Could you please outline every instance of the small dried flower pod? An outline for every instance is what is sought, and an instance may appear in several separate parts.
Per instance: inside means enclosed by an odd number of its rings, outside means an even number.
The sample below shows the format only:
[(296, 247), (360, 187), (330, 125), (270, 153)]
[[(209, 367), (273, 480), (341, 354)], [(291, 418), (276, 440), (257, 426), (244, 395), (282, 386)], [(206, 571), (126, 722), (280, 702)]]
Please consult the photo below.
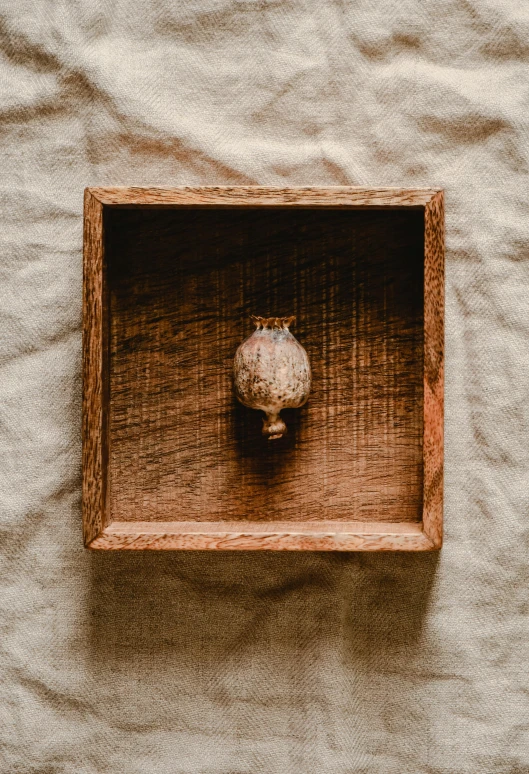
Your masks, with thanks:
[(263, 422), (263, 434), (270, 440), (282, 437), (287, 431), (286, 425), (279, 414), (283, 408), (296, 408), (302, 406), (308, 399), (311, 387), (311, 369), (306, 351), (288, 329), (295, 317), (275, 317), (267, 318), (251, 316), (257, 328), (237, 349), (234, 361), (234, 380), (236, 396), (243, 405), (264, 411), (266, 416)]

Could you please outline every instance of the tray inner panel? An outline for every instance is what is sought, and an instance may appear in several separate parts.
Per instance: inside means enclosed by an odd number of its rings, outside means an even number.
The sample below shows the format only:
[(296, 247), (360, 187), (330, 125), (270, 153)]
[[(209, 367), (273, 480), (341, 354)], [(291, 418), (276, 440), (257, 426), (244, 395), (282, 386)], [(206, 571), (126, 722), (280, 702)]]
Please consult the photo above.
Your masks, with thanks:
[[(145, 209), (110, 209), (105, 216), (107, 277), (110, 297), (110, 520), (132, 521), (309, 520), (416, 521), (421, 519), (422, 499), (423, 366), (423, 272), (424, 226), (422, 210), (381, 210)], [(290, 433), (279, 441), (267, 441), (261, 437), (261, 413), (243, 407), (233, 398), (232, 363), (237, 345), (254, 330), (250, 315), (298, 317), (291, 330), (308, 352), (313, 372), (313, 393), (303, 409), (283, 411)]]

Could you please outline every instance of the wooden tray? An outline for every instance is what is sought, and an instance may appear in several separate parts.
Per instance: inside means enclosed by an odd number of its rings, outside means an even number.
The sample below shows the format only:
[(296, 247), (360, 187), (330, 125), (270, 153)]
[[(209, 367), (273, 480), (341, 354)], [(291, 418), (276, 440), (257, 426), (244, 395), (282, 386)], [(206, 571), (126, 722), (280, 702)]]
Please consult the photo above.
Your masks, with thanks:
[[(93, 549), (198, 549), (431, 550), (442, 546), (444, 256), (442, 191), (426, 189), (210, 187), (202, 188), (90, 188), (85, 191), (84, 242), (83, 515), (85, 545)], [(304, 408), (284, 412), (290, 433), (279, 441), (266, 442), (260, 435), (261, 414), (237, 404), (232, 391), (232, 362), (237, 345), (253, 330), (250, 315), (297, 315), (293, 332), (309, 353), (313, 371), (313, 392)]]

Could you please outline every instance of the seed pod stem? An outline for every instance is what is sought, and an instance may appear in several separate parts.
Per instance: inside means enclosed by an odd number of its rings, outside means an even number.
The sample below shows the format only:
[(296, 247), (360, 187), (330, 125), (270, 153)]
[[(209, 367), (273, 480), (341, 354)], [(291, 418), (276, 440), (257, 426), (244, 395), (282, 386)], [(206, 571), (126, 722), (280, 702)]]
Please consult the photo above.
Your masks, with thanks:
[(280, 438), (287, 432), (287, 427), (285, 423), (278, 413), (267, 413), (265, 418), (263, 420), (263, 425), (262, 432), (264, 436), (268, 438), (268, 440), (272, 440)]

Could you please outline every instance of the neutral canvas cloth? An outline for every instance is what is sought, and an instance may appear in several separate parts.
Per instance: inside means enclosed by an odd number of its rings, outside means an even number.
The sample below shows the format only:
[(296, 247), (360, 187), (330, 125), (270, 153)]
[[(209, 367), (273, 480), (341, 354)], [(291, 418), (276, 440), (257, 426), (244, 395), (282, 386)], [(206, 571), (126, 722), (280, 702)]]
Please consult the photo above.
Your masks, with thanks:
[[(10, 774), (520, 774), (529, 773), (529, 220), (528, 216), (529, 4), (523, 0), (213, 0), (2, 0), (0, 7), (1, 208), (0, 395), (1, 617), (0, 772)], [(80, 521), (81, 267), (83, 187), (98, 184), (335, 184), (445, 187), (447, 200), (446, 544), (440, 555), (196, 553), (94, 555), (82, 550)]]

